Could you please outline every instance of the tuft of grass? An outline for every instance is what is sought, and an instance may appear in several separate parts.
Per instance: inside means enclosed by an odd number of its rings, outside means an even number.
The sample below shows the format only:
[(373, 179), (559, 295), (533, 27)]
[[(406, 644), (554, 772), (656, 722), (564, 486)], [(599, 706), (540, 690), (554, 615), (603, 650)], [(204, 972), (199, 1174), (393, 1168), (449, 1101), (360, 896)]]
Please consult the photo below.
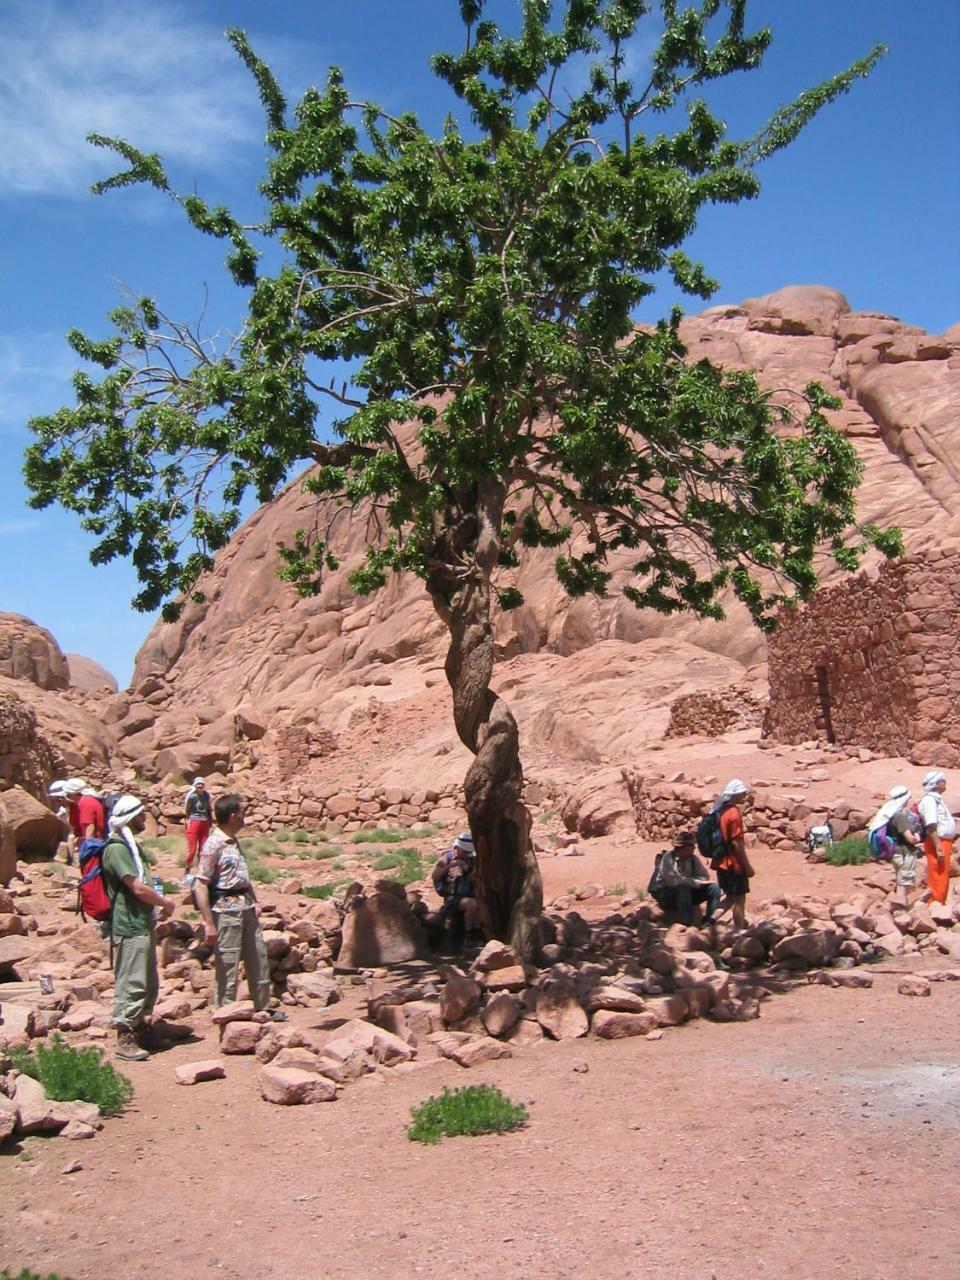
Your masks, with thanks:
[(58, 1274), (50, 1273), (44, 1277), (35, 1272), (23, 1269), (15, 1276), (9, 1270), (3, 1270), (0, 1274), (0, 1280), (68, 1280), (67, 1276), (61, 1278)]
[(312, 899), (327, 899), (333, 896), (335, 886), (331, 883), (329, 884), (305, 886), (302, 890), (302, 895)]
[(442, 1136), (472, 1136), (489, 1133), (503, 1133), (523, 1127), (527, 1123), (528, 1113), (524, 1105), (512, 1103), (498, 1088), (479, 1083), (452, 1090), (445, 1088), (441, 1094), (429, 1098), (411, 1111), (411, 1123), (406, 1130), (409, 1140), (432, 1144), (438, 1142)]
[(634, 897), (641, 901), (645, 900), (647, 896), (647, 890), (645, 885), (641, 885), (636, 888)]
[(253, 863), (248, 861), (248, 868), (251, 881), (258, 883), (271, 884), (277, 880), (279, 874), (278, 869), (267, 867), (258, 862)]
[(301, 828), (294, 831), (291, 838), (293, 843), (300, 844), (304, 844), (309, 843), (311, 836), (309, 832)]
[(168, 896), (175, 893), (179, 892), (180, 886), (178, 882), (176, 882), (164, 879), (162, 882), (163, 893)]
[(617, 897), (622, 897), (627, 895), (627, 887), (626, 883), (620, 882), (609, 886), (605, 890), (606, 896)]
[(11, 1052), (14, 1068), (42, 1083), (49, 1098), (58, 1101), (80, 1100), (96, 1104), (103, 1115), (115, 1115), (123, 1109), (133, 1092), (132, 1083), (103, 1058), (102, 1050), (93, 1048), (76, 1049), (68, 1045), (61, 1035), (54, 1033), (48, 1046), (39, 1042), (34, 1050), (18, 1049)]
[(828, 847), (823, 850), (827, 862), (835, 866), (854, 865), (861, 865), (871, 860), (871, 853), (868, 842), (865, 838), (857, 836), (848, 836), (834, 842), (832, 846)]
[(353, 833), (350, 837), (350, 843), (376, 843), (380, 844), (393, 843), (399, 843), (408, 837), (408, 832), (394, 829), (377, 828), (373, 829), (364, 829)]
[(414, 883), (424, 878), (424, 868), (419, 850), (411, 846), (400, 846), (376, 858), (371, 865), (374, 870), (393, 870), (397, 873), (388, 878), (405, 885)]
[(346, 869), (346, 864), (342, 859), (338, 858), (331, 863), (331, 868), (338, 871)]

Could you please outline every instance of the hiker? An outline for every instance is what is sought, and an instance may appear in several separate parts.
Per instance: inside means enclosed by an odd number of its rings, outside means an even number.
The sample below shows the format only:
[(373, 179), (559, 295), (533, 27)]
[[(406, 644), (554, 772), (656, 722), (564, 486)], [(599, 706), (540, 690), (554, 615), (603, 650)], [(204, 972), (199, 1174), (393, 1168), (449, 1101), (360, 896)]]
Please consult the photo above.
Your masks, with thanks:
[(61, 821), (65, 829), (67, 846), (66, 857), (67, 865), (72, 865), (74, 853), (74, 837), (69, 825), (69, 815), (65, 800), (65, 780), (54, 780), (48, 788), (48, 795), (52, 805), (56, 804), (55, 814)]
[(187, 854), (185, 864), (184, 884), (188, 887), (191, 883), (191, 870), (196, 856), (201, 850), (210, 833), (212, 822), (211, 798), (202, 777), (196, 777), (191, 788), (186, 794), (184, 806), (184, 817), (186, 824)]
[(911, 793), (907, 787), (901, 784), (892, 788), (888, 794), (888, 798), (869, 821), (867, 829), (868, 842), (872, 857), (875, 861), (891, 862), (897, 850), (897, 841), (888, 830), (890, 821), (895, 815), (905, 809), (909, 802)]
[(927, 883), (930, 899), (942, 904), (946, 903), (949, 891), (950, 865), (953, 843), (957, 835), (957, 823), (942, 797), (946, 787), (946, 778), (942, 771), (934, 770), (927, 773), (923, 780), (924, 797), (918, 803), (918, 815), (923, 828), (924, 846), (927, 868)]
[(755, 873), (746, 852), (742, 808), (749, 795), (749, 788), (742, 780), (735, 778), (728, 782), (714, 804), (713, 812), (718, 818), (723, 850), (712, 860), (711, 869), (716, 872), (718, 884), (724, 896), (722, 910), (730, 908), (734, 930), (739, 932), (746, 928), (746, 898), (750, 888), (749, 882)]
[(710, 923), (721, 898), (721, 888), (711, 881), (708, 871), (697, 855), (694, 831), (683, 831), (678, 834), (673, 849), (664, 851), (658, 855), (655, 870), (649, 886), (650, 893), (665, 912), (675, 913), (682, 924), (689, 926), (695, 922), (695, 907), (705, 903), (704, 924)]
[(465, 940), (471, 942), (479, 940), (479, 906), (475, 893), (475, 850), (471, 832), (464, 832), (457, 836), (453, 845), (441, 854), (430, 875), (435, 889), (443, 900), (442, 914), (446, 928), (450, 931), (451, 945), (458, 948)]
[(894, 848), (891, 860), (895, 870), (895, 888), (893, 900), (903, 906), (908, 906), (909, 891), (916, 886), (916, 871), (920, 848), (923, 842), (919, 818), (909, 808), (910, 790), (902, 785), (891, 789), (890, 800), (899, 806), (889, 815), (886, 824), (886, 834)]
[(110, 925), (115, 983), (112, 1021), (117, 1030), (117, 1058), (140, 1062), (149, 1056), (147, 1048), (149, 1030), (144, 1020), (152, 1013), (159, 991), (155, 931), (156, 907), (164, 920), (173, 914), (175, 903), (150, 886), (136, 837), (144, 829), (146, 816), (143, 802), (133, 795), (122, 795), (114, 805), (110, 820), (110, 833), (103, 850), (102, 867), (105, 884), (111, 904)]
[(76, 777), (66, 780), (62, 785), (62, 795), (68, 806), (68, 822), (72, 832), (68, 838), (68, 864), (72, 863), (82, 842), (87, 839), (104, 839), (107, 834), (105, 814), (101, 800), (82, 778)]
[[(197, 904), (203, 918), (206, 944), (215, 948), (215, 1008), (236, 1001), (240, 962), (242, 958), (248, 989), (256, 1010), (269, 1010), (271, 1000), (269, 963), (259, 919), (260, 908), (237, 837), (244, 824), (244, 803), (240, 795), (228, 794), (218, 798), (213, 807), (215, 827), (202, 848), (194, 888)], [(270, 1015), (274, 1022), (286, 1021), (286, 1014), (275, 1009)]]

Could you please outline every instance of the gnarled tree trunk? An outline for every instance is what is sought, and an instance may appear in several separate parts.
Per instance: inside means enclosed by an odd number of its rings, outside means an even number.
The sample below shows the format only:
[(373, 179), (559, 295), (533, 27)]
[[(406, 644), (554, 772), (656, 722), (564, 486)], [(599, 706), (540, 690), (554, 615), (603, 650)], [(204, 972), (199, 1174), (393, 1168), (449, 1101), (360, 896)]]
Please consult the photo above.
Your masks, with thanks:
[(492, 482), (480, 489), (475, 510), (439, 536), (427, 581), (434, 604), (451, 633), (445, 669), (452, 692), (457, 736), (476, 755), (464, 779), (466, 807), (477, 853), (477, 887), (482, 923), (488, 936), (509, 942), (523, 958), (533, 959), (539, 947), (538, 923), (542, 910), (542, 881), (530, 839), (531, 819), (521, 799), (523, 780), (517, 724), (507, 704), (489, 689), (494, 663), (490, 576), (497, 562), (503, 487)]

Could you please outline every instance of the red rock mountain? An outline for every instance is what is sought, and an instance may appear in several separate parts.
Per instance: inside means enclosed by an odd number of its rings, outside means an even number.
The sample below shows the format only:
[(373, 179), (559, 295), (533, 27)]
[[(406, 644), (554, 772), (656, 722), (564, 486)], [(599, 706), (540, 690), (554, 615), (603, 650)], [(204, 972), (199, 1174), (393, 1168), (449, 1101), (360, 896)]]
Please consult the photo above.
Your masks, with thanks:
[[(276, 577), (275, 544), (307, 521), (312, 502), (296, 482), (245, 522), (201, 584), (207, 602), (187, 605), (178, 623), (153, 627), (138, 656), (130, 692), (115, 699), (108, 711), (128, 759), (152, 776), (266, 761), (263, 729), (289, 724), (361, 736), (370, 706), (409, 710), (412, 727), (401, 762), (388, 752), (376, 767), (381, 775), (410, 771), (416, 756), (427, 769), (459, 776), (464, 762), (449, 727), (442, 669), (445, 635), (419, 581), (405, 577), (365, 600), (352, 596), (346, 574), (362, 558), (364, 542), (360, 521), (340, 520), (333, 540), (343, 563), (315, 599), (302, 600)], [(706, 357), (731, 369), (754, 369), (763, 385), (787, 400), (813, 379), (843, 400), (833, 419), (854, 443), (866, 467), (857, 507), (861, 519), (900, 526), (911, 551), (955, 542), (960, 531), (959, 467), (951, 442), (960, 409), (960, 324), (937, 338), (878, 313), (853, 312), (838, 291), (796, 286), (734, 306), (716, 306), (683, 321), (682, 334), (692, 358)], [(671, 698), (695, 688), (728, 685), (764, 660), (764, 641), (735, 602), (723, 622), (667, 617), (633, 608), (615, 588), (627, 578), (626, 558), (615, 566), (614, 587), (607, 599), (570, 601), (553, 579), (546, 552), (528, 553), (515, 577), (527, 603), (496, 622), (502, 658), (495, 683), (515, 701), (525, 739), (533, 737), (550, 752), (585, 761), (622, 754), (638, 736), (663, 734)]]

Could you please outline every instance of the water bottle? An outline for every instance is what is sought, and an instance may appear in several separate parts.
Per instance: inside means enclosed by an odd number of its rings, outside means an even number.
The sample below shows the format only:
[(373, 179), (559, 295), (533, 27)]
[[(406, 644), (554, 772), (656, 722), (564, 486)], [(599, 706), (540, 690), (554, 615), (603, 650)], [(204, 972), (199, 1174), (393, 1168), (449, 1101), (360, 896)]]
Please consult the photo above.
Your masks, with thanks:
[[(154, 891), (162, 896), (164, 895), (163, 882), (161, 878), (155, 875), (152, 879), (152, 887)], [(155, 905), (154, 910), (154, 918), (159, 920), (161, 908)]]

